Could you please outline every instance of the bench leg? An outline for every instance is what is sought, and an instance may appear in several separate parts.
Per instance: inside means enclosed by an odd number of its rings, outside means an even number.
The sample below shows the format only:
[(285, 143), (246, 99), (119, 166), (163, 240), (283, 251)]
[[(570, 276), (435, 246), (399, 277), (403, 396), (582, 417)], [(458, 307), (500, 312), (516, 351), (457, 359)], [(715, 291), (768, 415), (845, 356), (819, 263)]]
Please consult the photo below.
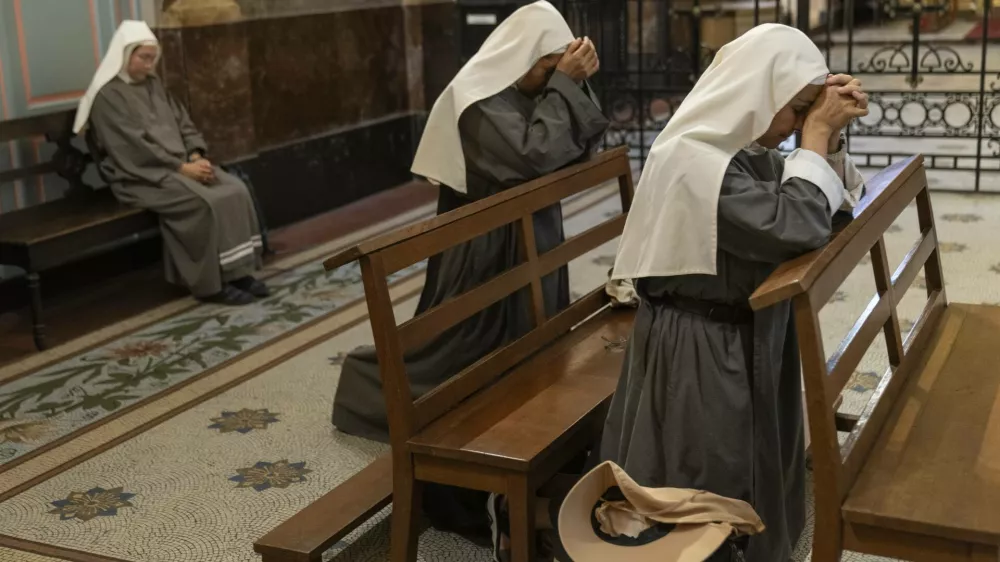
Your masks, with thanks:
[(40, 278), (38, 273), (29, 271), (26, 276), (29, 293), (33, 336), (36, 347), (39, 351), (45, 350), (48, 346), (46, 339), (46, 329), (43, 322), (42, 311), (42, 303), (40, 285)]
[(419, 532), (418, 523), (419, 513), (422, 497), (422, 483), (414, 479), (412, 457), (408, 454), (394, 456), (393, 485), (393, 505), (391, 525), (391, 562), (416, 562)]
[(528, 477), (526, 473), (509, 475), (507, 484), (508, 492), (507, 496), (509, 513), (511, 537), (511, 562), (533, 562), (535, 555), (535, 493), (528, 484)]

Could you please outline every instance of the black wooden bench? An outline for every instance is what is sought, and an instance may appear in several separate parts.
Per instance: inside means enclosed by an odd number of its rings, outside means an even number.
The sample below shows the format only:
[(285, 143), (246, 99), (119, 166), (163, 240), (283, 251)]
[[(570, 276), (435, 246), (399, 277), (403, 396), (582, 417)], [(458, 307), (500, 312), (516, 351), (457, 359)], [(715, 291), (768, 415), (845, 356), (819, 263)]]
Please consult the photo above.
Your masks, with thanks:
[[(0, 185), (54, 173), (68, 182), (69, 188), (63, 199), (0, 215), (0, 264), (16, 266), (25, 270), (30, 302), (33, 335), (36, 347), (41, 351), (47, 347), (39, 273), (147, 239), (159, 236), (158, 219), (153, 213), (125, 206), (117, 201), (109, 189), (93, 189), (84, 182), (83, 176), (92, 158), (71, 144), (75, 110), (61, 112), (0, 122), (0, 144), (8, 142), (41, 137), (56, 146), (55, 154), (47, 161), (0, 172)], [(258, 215), (267, 252), (263, 218), (258, 205)], [(234, 174), (246, 177), (237, 170), (230, 170)]]
[(71, 144), (74, 110), (2, 122), (0, 129), (0, 143), (42, 137), (57, 147), (54, 157), (45, 162), (0, 172), (0, 184), (56, 173), (71, 185), (63, 199), (0, 215), (0, 263), (25, 269), (30, 298), (33, 334), (36, 347), (41, 350), (47, 347), (39, 273), (113, 249), (120, 246), (158, 235), (158, 222), (154, 214), (120, 205), (109, 190), (93, 190), (81, 179), (90, 161), (89, 157)]

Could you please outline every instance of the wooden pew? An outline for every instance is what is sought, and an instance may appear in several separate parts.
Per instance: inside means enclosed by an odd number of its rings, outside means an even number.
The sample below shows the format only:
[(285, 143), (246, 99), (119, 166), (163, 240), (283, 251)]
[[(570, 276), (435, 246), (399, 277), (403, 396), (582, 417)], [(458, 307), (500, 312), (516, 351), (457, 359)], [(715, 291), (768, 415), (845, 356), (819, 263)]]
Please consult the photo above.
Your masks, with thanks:
[(55, 173), (68, 182), (70, 187), (63, 199), (0, 215), (0, 263), (25, 269), (35, 346), (40, 351), (48, 347), (39, 274), (50, 269), (158, 235), (158, 221), (154, 214), (121, 205), (108, 189), (94, 191), (81, 178), (92, 159), (71, 144), (74, 110), (56, 113), (5, 121), (0, 126), (0, 144), (10, 141), (40, 137), (57, 146), (57, 150), (50, 160), (16, 169), (0, 171), (0, 184)]
[[(609, 218), (541, 256), (535, 251), (532, 213), (570, 196), (616, 180), (625, 213), (632, 200), (633, 186), (627, 150), (620, 148), (597, 155), (593, 159), (434, 218), (358, 244), (324, 263), (329, 270), (359, 259), (389, 415), (391, 459), (377, 461), (379, 475), (391, 466), (391, 478), (363, 488), (346, 482), (307, 508), (271, 532), (254, 546), (266, 562), (318, 560), (323, 549), (364, 521), (371, 513), (369, 506), (383, 505), (392, 494), (392, 560), (415, 561), (421, 482), (434, 482), (505, 494), (509, 497), (514, 561), (525, 562), (534, 559), (534, 491), (593, 441), (620, 374), (623, 342), (630, 332), (635, 311), (610, 309), (603, 283), (553, 318), (545, 315), (540, 279), (568, 262), (621, 235), (626, 213)], [(523, 262), (505, 273), (397, 326), (386, 280), (386, 276), (508, 223), (521, 229)], [(535, 327), (527, 335), (498, 349), (417, 400), (412, 400), (402, 355), (517, 290), (530, 291)], [(304, 524), (321, 514), (340, 513), (339, 519), (309, 528), (310, 538), (303, 538)]]
[[(35, 346), (41, 351), (47, 347), (40, 274), (51, 269), (159, 236), (159, 220), (155, 214), (119, 203), (109, 188), (94, 189), (82, 180), (85, 171), (93, 162), (93, 158), (72, 145), (75, 109), (0, 122), (0, 145), (7, 142), (41, 137), (56, 147), (56, 151), (48, 161), (9, 170), (0, 170), (0, 183), (19, 181), (54, 173), (70, 184), (64, 198), (0, 215), (0, 263), (25, 269)], [(265, 222), (249, 178), (237, 168), (226, 167), (227, 171), (242, 178), (250, 191), (257, 212), (265, 253), (269, 252)], [(88, 137), (89, 148), (93, 150), (96, 144)]]
[(392, 457), (387, 453), (283, 523), (254, 543), (254, 551), (262, 555), (263, 562), (310, 562), (319, 561), (323, 553), (392, 501)]
[[(947, 303), (937, 235), (922, 157), (917, 156), (889, 167), (869, 183), (866, 197), (855, 213), (855, 219), (824, 248), (783, 265), (754, 293), (750, 305), (759, 310), (786, 299), (792, 299), (806, 386), (816, 497), (814, 562), (837, 562), (843, 549), (918, 562), (1000, 561), (1000, 306)], [(865, 255), (871, 255), (877, 293), (829, 362), (824, 352), (817, 313)], [(861, 415), (847, 425), (835, 417), (833, 405), (870, 345), (881, 331), (886, 341), (890, 366)], [(917, 207), (921, 235), (897, 269), (890, 271), (883, 234), (914, 199)], [(926, 277), (927, 301), (918, 322), (905, 339), (901, 333), (896, 305), (922, 269)], [(842, 445), (838, 442), (838, 429), (850, 431)]]

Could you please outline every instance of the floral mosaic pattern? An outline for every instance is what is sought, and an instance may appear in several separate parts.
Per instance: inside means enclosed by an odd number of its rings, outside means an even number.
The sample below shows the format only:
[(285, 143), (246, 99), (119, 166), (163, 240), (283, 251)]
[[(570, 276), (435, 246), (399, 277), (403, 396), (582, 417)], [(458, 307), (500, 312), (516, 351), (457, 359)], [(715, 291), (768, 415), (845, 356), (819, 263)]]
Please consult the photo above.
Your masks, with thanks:
[(44, 438), (48, 430), (48, 423), (44, 420), (24, 420), (14, 419), (12, 420), (0, 421), (0, 445), (7, 443), (14, 443), (23, 444), (36, 442)]
[[(9, 462), (50, 442), (186, 381), (235, 357), (267, 343), (306, 323), (330, 315), (345, 305), (363, 297), (360, 269), (356, 262), (327, 273), (319, 263), (310, 263), (279, 275), (269, 281), (272, 297), (238, 309), (211, 305), (201, 306), (128, 336), (10, 382), (0, 385), (0, 423), (14, 422), (26, 418), (39, 418), (49, 422), (43, 435), (40, 425), (16, 425), (17, 429), (0, 430), (8, 438), (0, 438), (0, 464)], [(425, 264), (421, 262), (392, 275), (389, 282), (397, 281), (423, 269)]]
[(860, 393), (866, 393), (873, 390), (877, 387), (880, 377), (874, 372), (867, 371), (863, 372), (856, 372), (846, 387), (853, 391)]
[(951, 213), (947, 214), (943, 214), (940, 218), (944, 221), (948, 222), (971, 223), (982, 221), (983, 217), (978, 214), (972, 213)]
[(305, 475), (313, 471), (305, 468), (305, 462), (290, 463), (285, 459), (273, 463), (261, 461), (248, 468), (237, 469), (237, 475), (228, 479), (238, 483), (237, 488), (252, 488), (259, 492), (272, 488), (284, 489), (295, 483), (305, 482)]
[(214, 423), (208, 427), (211, 429), (218, 429), (220, 433), (227, 433), (236, 432), (241, 434), (245, 434), (255, 430), (266, 430), (270, 424), (279, 422), (278, 414), (265, 409), (248, 409), (244, 408), (236, 412), (225, 411), (220, 414), (222, 416), (210, 419)]
[(592, 262), (595, 265), (609, 268), (614, 266), (615, 256), (613, 255), (602, 255), (604, 256), (599, 256), (593, 259)]
[(969, 248), (966, 244), (950, 242), (940, 242), (939, 245), (941, 252), (946, 253), (958, 253), (963, 252)]
[(50, 502), (55, 508), (48, 513), (59, 515), (61, 520), (77, 519), (85, 522), (100, 516), (114, 516), (118, 514), (118, 509), (125, 507), (134, 507), (130, 500), (136, 495), (123, 492), (123, 488), (119, 487), (106, 490), (98, 486), (86, 492), (72, 492), (66, 499)]

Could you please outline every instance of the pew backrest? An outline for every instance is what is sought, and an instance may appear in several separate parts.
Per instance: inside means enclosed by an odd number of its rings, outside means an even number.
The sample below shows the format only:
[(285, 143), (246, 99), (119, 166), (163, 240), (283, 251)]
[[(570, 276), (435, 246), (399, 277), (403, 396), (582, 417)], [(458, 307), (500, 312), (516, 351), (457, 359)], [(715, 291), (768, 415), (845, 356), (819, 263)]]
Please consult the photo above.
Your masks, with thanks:
[[(888, 167), (867, 183), (867, 193), (854, 211), (854, 219), (824, 247), (781, 265), (751, 297), (751, 306), (757, 311), (784, 300), (792, 299), (805, 383), (818, 508), (837, 510), (852, 487), (909, 376), (921, 358), (921, 352), (947, 303), (937, 234), (922, 156), (915, 156)], [(877, 292), (829, 360), (825, 352), (819, 318), (820, 310), (866, 255), (870, 255)], [(884, 336), (890, 365), (862, 412), (848, 429), (838, 422), (835, 410), (842, 391), (880, 331)], [(884, 233), (914, 200), (921, 234), (895, 271), (888, 262)], [(897, 305), (922, 269), (925, 273), (927, 298), (918, 320), (905, 339), (901, 333)], [(838, 427), (851, 430), (842, 445), (838, 440)]]
[[(414, 434), (470, 396), (494, 382), (512, 368), (608, 304), (602, 286), (555, 315), (547, 318), (542, 291), (542, 278), (621, 234), (634, 192), (627, 149), (619, 148), (599, 153), (591, 159), (444, 214), (361, 243), (324, 262), (328, 271), (354, 261), (360, 262), (388, 415), (392, 446), (402, 445)], [(398, 325), (386, 281), (389, 275), (505, 225), (520, 229), (520, 263), (513, 268)], [(485, 308), (518, 291), (529, 290), (533, 328), (529, 333), (487, 355), (420, 398), (413, 401), (404, 362), (404, 352), (417, 348)], [(607, 185), (616, 181), (623, 210), (540, 255), (536, 249), (532, 214), (574, 195)]]

